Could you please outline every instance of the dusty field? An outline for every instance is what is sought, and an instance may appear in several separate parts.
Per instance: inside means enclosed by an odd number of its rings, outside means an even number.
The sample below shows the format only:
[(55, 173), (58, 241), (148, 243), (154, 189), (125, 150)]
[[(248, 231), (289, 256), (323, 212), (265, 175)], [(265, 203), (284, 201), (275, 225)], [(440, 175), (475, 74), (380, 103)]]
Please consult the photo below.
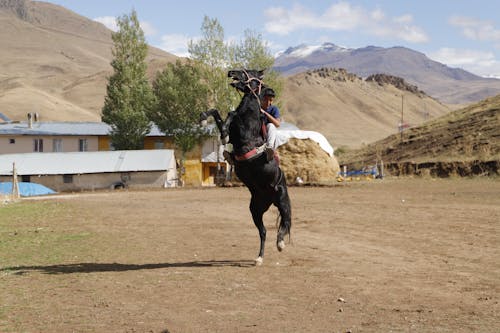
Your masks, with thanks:
[(249, 195), (245, 188), (188, 189), (144, 192), (97, 193), (62, 197), (50, 200), (25, 201), (0, 208), (0, 275), (0, 332), (470, 332), (500, 332), (500, 180), (426, 180), (396, 179), (318, 188), (290, 188), (294, 222), (291, 242), (281, 254), (275, 248), (275, 209), (265, 214), (268, 231), (267, 251), (263, 267), (253, 267), (253, 260), (258, 250), (258, 236), (248, 210)]

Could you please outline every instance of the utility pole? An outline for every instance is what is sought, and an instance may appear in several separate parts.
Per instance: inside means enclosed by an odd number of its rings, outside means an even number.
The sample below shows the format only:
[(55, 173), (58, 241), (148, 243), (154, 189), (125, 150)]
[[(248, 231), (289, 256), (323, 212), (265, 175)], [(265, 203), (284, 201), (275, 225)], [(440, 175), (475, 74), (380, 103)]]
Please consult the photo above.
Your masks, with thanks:
[(400, 129), (400, 137), (401, 141), (403, 141), (403, 137), (404, 123), (404, 116), (403, 118), (404, 110), (404, 96), (402, 93), (401, 100), (401, 112)]

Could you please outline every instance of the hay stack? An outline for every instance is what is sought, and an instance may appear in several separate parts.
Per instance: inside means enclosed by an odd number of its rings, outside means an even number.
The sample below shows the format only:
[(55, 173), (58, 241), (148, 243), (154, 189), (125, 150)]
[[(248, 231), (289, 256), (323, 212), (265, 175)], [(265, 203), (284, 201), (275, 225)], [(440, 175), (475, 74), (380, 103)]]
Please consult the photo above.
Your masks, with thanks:
[(298, 139), (292, 138), (285, 144), (279, 147), (278, 150), (280, 157), (280, 166), (286, 175), (287, 183), (291, 185), (296, 184), (297, 177), (301, 178), (305, 184), (330, 184), (334, 182), (340, 169), (337, 161), (335, 157), (330, 157), (315, 141), (308, 139)]

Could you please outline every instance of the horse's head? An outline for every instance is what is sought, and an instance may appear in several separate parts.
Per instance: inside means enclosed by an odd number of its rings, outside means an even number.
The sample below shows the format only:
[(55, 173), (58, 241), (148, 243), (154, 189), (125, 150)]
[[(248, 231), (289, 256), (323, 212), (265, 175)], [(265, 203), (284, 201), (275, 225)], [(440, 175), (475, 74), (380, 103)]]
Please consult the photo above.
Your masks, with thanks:
[(264, 75), (264, 70), (246, 70), (232, 70), (228, 71), (228, 77), (232, 78), (233, 82), (229, 85), (244, 93), (249, 93), (258, 90), (262, 85), (262, 79)]

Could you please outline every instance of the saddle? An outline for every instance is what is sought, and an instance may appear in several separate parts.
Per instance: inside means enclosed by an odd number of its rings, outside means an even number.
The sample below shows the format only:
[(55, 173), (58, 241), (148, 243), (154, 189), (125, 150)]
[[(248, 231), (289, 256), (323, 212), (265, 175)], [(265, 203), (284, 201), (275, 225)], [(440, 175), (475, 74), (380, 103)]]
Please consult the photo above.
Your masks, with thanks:
[(261, 146), (254, 148), (248, 152), (242, 155), (233, 155), (235, 154), (226, 150), (223, 153), (224, 158), (230, 165), (234, 165), (235, 160), (239, 162), (247, 161), (256, 157), (263, 153), (267, 153), (266, 154), (267, 161), (272, 161), (270, 160), (275, 159), (279, 167), (279, 156), (277, 152), (273, 149), (267, 146), (267, 127), (264, 121), (261, 121), (261, 131), (260, 133), (265, 143)]

